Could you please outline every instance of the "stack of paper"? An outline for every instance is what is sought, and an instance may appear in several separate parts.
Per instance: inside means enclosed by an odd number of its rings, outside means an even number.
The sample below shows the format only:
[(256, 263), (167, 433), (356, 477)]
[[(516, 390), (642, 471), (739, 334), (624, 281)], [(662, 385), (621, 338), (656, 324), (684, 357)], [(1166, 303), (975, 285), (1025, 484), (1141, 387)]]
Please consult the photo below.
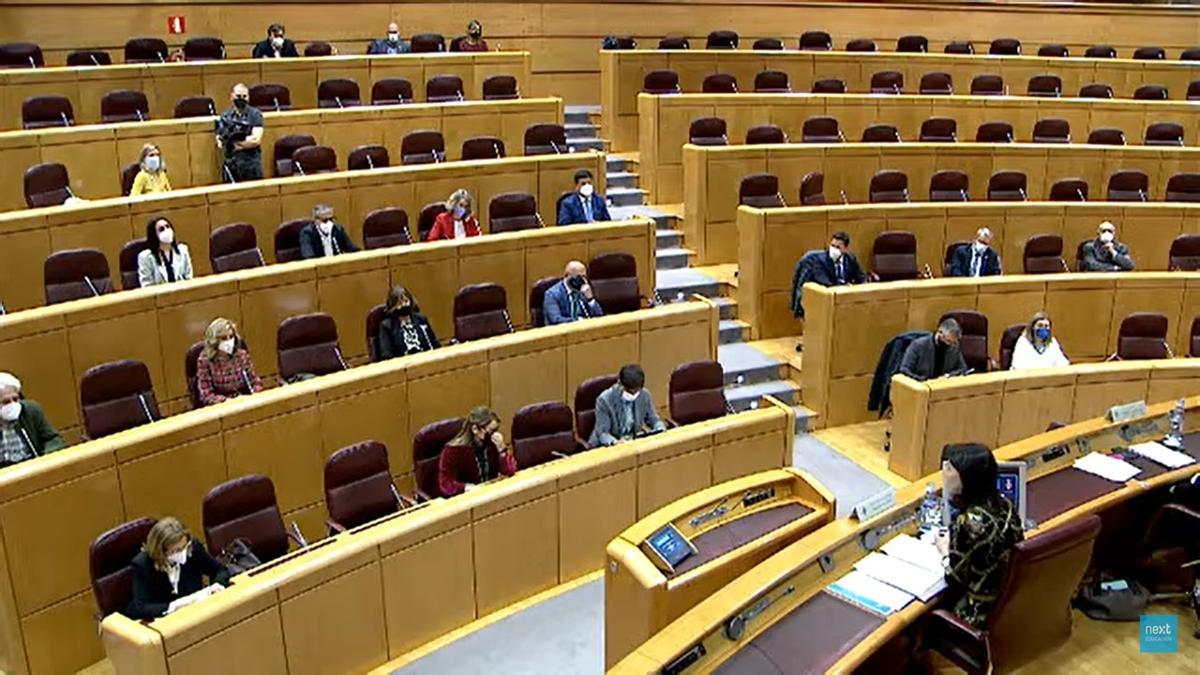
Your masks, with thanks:
[(853, 570), (828, 587), (829, 592), (850, 603), (885, 617), (905, 607), (914, 599), (914, 595), (877, 580), (858, 570)]
[(946, 588), (944, 574), (939, 571), (926, 569), (893, 556), (873, 552), (855, 564), (855, 569), (889, 585), (907, 592), (925, 602)]
[(1130, 446), (1130, 450), (1170, 469), (1175, 469), (1195, 463), (1195, 459), (1188, 454), (1171, 449), (1158, 442), (1148, 442)]
[(890, 556), (896, 557), (906, 562), (940, 574), (944, 573), (944, 568), (942, 564), (942, 557), (935, 544), (921, 540), (905, 533), (900, 533), (887, 542), (882, 548), (883, 552)]
[(1118, 483), (1125, 483), (1141, 471), (1137, 467), (1123, 460), (1095, 452), (1092, 452), (1075, 461), (1074, 467), (1078, 469)]

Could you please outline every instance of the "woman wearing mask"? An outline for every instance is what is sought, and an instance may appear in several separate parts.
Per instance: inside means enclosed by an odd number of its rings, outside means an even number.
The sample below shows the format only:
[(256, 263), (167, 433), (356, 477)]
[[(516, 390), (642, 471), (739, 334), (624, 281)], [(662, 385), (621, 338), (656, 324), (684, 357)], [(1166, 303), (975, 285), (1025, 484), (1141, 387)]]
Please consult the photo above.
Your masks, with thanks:
[(1038, 312), (1033, 316), (1015, 344), (1010, 369), (1019, 370), (1069, 366), (1070, 362), (1064, 354), (1058, 341), (1052, 336), (1050, 320), (1045, 312)]
[[(124, 614), (129, 618), (150, 620), (166, 615), (203, 598), (228, 584), (230, 572), (206, 551), (203, 545), (195, 541), (180, 521), (172, 517), (164, 517), (151, 528), (142, 550), (133, 559), (131, 565), (133, 573), (132, 588), (133, 599)], [(206, 587), (204, 576), (212, 586)]]
[(486, 41), (482, 39), (482, 28), (481, 23), (477, 20), (473, 20), (468, 23), (466, 36), (459, 37), (453, 41), (451, 51), (466, 52), (484, 52), (488, 51), (488, 45)]
[(142, 147), (139, 163), (139, 171), (136, 175), (130, 191), (130, 196), (167, 192), (172, 189), (159, 147), (152, 143), (147, 143)]
[(250, 355), (238, 335), (236, 325), (226, 318), (216, 318), (206, 329), (204, 345), (197, 362), (197, 389), (201, 405), (212, 405), (238, 396), (262, 391), (264, 387), (254, 368)]
[(390, 290), (385, 307), (385, 316), (380, 324), (378, 332), (378, 359), (384, 360), (431, 350), (440, 347), (440, 343), (427, 318), (422, 314), (409, 291), (402, 286), (395, 286)]
[(145, 249), (138, 254), (137, 263), (139, 286), (143, 288), (156, 285), (191, 279), (193, 272), (188, 247), (175, 239), (175, 232), (170, 221), (166, 217), (154, 216), (148, 221), (146, 229)]
[(426, 241), (435, 241), (445, 239), (457, 239), (465, 237), (473, 237), (481, 235), (479, 225), (473, 213), (473, 199), (469, 192), (464, 189), (460, 189), (452, 193), (445, 204), (446, 211), (437, 216)]
[(438, 473), (439, 490), (444, 497), (454, 496), (501, 475), (511, 476), (518, 470), (515, 458), (505, 445), (504, 438), (499, 431), (500, 424), (498, 416), (487, 407), (479, 406), (469, 412), (460, 431), (445, 447), (439, 458)]

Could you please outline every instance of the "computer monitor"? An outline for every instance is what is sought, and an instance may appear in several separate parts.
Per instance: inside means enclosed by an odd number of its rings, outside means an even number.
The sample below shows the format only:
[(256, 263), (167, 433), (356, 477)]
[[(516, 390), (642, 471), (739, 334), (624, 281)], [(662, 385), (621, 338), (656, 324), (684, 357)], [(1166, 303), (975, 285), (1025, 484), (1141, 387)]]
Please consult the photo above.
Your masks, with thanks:
[(997, 487), (998, 491), (1012, 503), (1024, 529), (1029, 529), (1032, 525), (1027, 518), (1027, 501), (1026, 497), (1027, 477), (1027, 465), (1023, 462), (998, 462)]

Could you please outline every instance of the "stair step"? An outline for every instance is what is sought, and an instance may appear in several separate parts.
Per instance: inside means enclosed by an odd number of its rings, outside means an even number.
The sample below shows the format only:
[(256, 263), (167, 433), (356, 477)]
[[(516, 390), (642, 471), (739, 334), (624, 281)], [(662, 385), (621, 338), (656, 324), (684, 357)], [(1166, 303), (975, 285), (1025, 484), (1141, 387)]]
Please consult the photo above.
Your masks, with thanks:
[(718, 345), (718, 362), (723, 366), (725, 383), (730, 386), (744, 386), (768, 381), (779, 380), (784, 374), (783, 364), (767, 354), (746, 343), (733, 343)]
[(606, 141), (600, 138), (575, 138), (567, 137), (567, 145), (574, 151), (578, 151), (581, 149), (590, 149), (597, 150), (602, 152), (606, 150)]
[(628, 165), (628, 161), (621, 157), (613, 155), (606, 155), (606, 172), (611, 173), (625, 171)]
[(802, 405), (797, 405), (792, 406), (796, 416), (795, 423), (795, 431), (797, 434), (806, 433), (814, 427), (816, 419), (819, 416), (817, 412)]
[(585, 111), (578, 111), (568, 110), (564, 112), (564, 125), (577, 124), (591, 124), (591, 118), (589, 113)]
[(601, 105), (597, 104), (568, 104), (564, 106), (564, 111), (567, 113), (572, 113), (581, 112), (587, 114), (599, 114), (601, 111)]
[(719, 309), (719, 319), (724, 320), (736, 319), (738, 314), (738, 305), (736, 299), (726, 297), (713, 298)]
[(582, 123), (568, 123), (564, 125), (565, 134), (567, 139), (575, 138), (580, 139), (598, 138), (599, 127), (586, 122)]
[(621, 206), (610, 203), (609, 208), (610, 216), (615, 220), (624, 220), (637, 216), (649, 218), (655, 221), (658, 230), (667, 230), (672, 229), (673, 217), (652, 207), (644, 205)]
[(690, 257), (696, 252), (683, 248), (661, 248), (656, 251), (656, 269), (661, 270), (680, 269), (687, 268)]
[(659, 270), (656, 275), (656, 292), (664, 302), (673, 302), (679, 300), (681, 295), (684, 300), (692, 294), (697, 294), (714, 299), (720, 295), (720, 282), (716, 279), (689, 269)]
[(606, 185), (608, 190), (616, 187), (637, 188), (639, 181), (639, 175), (636, 173), (620, 171), (616, 172), (606, 172)]
[(644, 204), (645, 191), (639, 188), (617, 187), (619, 188), (611, 188), (606, 191), (606, 196), (614, 206), (639, 206)]
[(726, 401), (735, 412), (753, 409), (761, 406), (760, 402), (763, 396), (770, 395), (790, 405), (795, 405), (798, 398), (800, 389), (795, 383), (788, 380), (770, 380), (768, 381), (740, 386), (726, 387), (725, 392)]
[(656, 232), (656, 248), (660, 250), (679, 247), (682, 242), (683, 233), (681, 231), (672, 229), (658, 229)]
[(748, 323), (736, 319), (722, 320), (719, 321), (718, 338), (718, 343), (724, 345), (744, 342), (750, 327)]

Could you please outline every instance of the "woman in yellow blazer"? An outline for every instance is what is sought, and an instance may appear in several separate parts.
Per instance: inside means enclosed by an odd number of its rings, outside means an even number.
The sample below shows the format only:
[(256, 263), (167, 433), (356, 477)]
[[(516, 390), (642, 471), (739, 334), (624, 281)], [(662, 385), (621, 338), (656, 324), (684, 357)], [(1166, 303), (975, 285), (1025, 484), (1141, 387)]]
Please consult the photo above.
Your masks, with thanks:
[(130, 192), (131, 196), (171, 191), (171, 187), (164, 162), (159, 147), (152, 143), (147, 143), (142, 147), (139, 163), (140, 169), (135, 178)]

